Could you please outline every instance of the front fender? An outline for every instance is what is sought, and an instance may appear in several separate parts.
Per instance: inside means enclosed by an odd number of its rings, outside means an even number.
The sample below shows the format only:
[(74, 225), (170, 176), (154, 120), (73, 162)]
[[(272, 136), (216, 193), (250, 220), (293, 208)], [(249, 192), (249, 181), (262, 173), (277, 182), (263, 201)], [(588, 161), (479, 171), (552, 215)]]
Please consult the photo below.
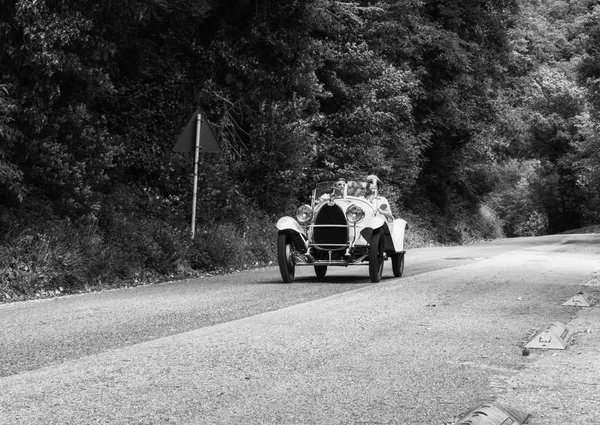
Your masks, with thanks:
[(303, 229), (295, 219), (288, 216), (286, 216), (279, 219), (276, 225), (277, 229), (281, 231), (291, 230), (301, 234), (305, 233)]
[(308, 238), (306, 232), (294, 218), (286, 216), (279, 219), (276, 225), (277, 229), (281, 232), (285, 232), (289, 233), (295, 246), (297, 250), (304, 251), (308, 249)]
[(385, 218), (376, 216), (368, 220), (368, 222), (364, 223), (364, 229), (360, 232), (362, 237), (367, 241), (370, 242), (372, 237), (373, 231), (377, 229), (383, 228), (386, 222)]
[(404, 252), (405, 248), (404, 246), (405, 232), (408, 227), (408, 225), (406, 221), (402, 219), (395, 219), (391, 223), (380, 217), (374, 217), (369, 223), (369, 227), (365, 227), (361, 232), (362, 237), (367, 241), (370, 241), (374, 230), (382, 228), (384, 232), (385, 248), (384, 248), (386, 252), (396, 252), (394, 253)]
[(404, 249), (405, 232), (407, 228), (408, 230), (408, 225), (406, 221), (402, 219), (395, 219), (393, 222), (393, 226), (391, 230), (391, 238), (393, 245), (393, 250), (396, 252), (404, 252), (405, 248)]

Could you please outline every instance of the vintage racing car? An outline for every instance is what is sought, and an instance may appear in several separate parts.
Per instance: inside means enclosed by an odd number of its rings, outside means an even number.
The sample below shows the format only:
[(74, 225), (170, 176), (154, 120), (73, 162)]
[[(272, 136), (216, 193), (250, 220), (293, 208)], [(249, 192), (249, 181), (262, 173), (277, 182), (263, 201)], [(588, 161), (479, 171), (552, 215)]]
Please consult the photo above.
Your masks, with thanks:
[(371, 282), (380, 282), (385, 259), (391, 258), (394, 277), (399, 277), (403, 275), (405, 253), (404, 244), (405, 231), (408, 227), (407, 222), (401, 219), (386, 219), (364, 195), (366, 183), (361, 181), (339, 181), (320, 182), (312, 193), (311, 204), (299, 207), (295, 218), (287, 216), (280, 218), (277, 223), (278, 235), (277, 246), (279, 267), (283, 281), (289, 283), (294, 280), (296, 266), (313, 266), (318, 278), (325, 277), (328, 266), (368, 265)]

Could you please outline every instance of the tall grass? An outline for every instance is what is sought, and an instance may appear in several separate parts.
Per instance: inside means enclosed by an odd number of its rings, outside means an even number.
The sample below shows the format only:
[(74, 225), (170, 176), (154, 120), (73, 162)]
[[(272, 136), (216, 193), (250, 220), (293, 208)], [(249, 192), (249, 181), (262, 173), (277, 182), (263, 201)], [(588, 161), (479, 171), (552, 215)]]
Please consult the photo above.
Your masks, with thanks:
[(6, 244), (0, 247), (0, 298), (3, 293), (5, 298), (69, 292), (93, 282), (97, 282), (107, 278), (111, 273), (108, 265), (114, 262), (115, 251), (105, 242), (95, 225), (76, 227), (65, 221), (47, 223), (42, 227), (24, 230), (17, 234)]
[(116, 214), (109, 220), (110, 226), (102, 228), (96, 223), (82, 225), (67, 220), (55, 221), (16, 232), (8, 236), (0, 247), (0, 300), (14, 300), (76, 292), (182, 277), (187, 277), (209, 272), (234, 270), (264, 265), (273, 260), (276, 236), (273, 222), (264, 217), (250, 218), (245, 229), (233, 223), (224, 223), (200, 226), (196, 238), (191, 239), (189, 228), (175, 225), (163, 219)]

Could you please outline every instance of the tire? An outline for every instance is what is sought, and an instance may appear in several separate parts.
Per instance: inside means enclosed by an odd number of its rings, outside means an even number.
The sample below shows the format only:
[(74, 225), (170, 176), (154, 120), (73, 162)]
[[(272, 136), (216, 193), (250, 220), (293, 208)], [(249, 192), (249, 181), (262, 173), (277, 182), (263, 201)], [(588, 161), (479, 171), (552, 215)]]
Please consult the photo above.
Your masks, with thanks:
[(292, 254), (293, 246), (291, 239), (286, 233), (280, 232), (278, 235), (277, 247), (278, 253), (278, 260), (280, 272), (284, 283), (290, 283), (294, 280), (295, 274), (295, 262)]
[(392, 258), (392, 265), (393, 273), (395, 277), (400, 277), (403, 275), (404, 267), (404, 254), (403, 252), (401, 253), (397, 253), (392, 255), (391, 260)]
[(382, 276), (384, 263), (384, 244), (383, 233), (380, 228), (373, 232), (371, 239), (369, 255), (369, 272), (370, 278), (372, 282), (376, 283), (380, 281)]
[(328, 265), (323, 265), (325, 266), (314, 266), (316, 276), (319, 278), (323, 278), (326, 276), (327, 270)]

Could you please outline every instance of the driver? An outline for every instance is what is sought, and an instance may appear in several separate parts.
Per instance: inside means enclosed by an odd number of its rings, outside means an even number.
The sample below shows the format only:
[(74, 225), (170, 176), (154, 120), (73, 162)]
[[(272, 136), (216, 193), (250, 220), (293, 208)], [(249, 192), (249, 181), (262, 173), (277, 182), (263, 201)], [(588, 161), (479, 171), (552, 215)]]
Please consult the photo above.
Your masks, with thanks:
[(381, 180), (375, 175), (369, 175), (366, 179), (367, 186), (366, 187), (366, 193), (365, 198), (374, 205), (378, 212), (382, 214), (388, 221), (393, 221), (393, 216), (390, 208), (389, 203), (385, 197), (379, 195), (379, 190), (382, 186)]
[(336, 196), (343, 197), (346, 185), (346, 183), (345, 179), (341, 178), (339, 178), (333, 185), (334, 192)]
[(346, 182), (344, 178), (340, 178), (331, 184), (328, 188), (329, 192), (322, 193), (319, 197), (319, 201), (323, 201), (328, 200), (332, 198), (340, 198), (345, 196), (345, 192)]

